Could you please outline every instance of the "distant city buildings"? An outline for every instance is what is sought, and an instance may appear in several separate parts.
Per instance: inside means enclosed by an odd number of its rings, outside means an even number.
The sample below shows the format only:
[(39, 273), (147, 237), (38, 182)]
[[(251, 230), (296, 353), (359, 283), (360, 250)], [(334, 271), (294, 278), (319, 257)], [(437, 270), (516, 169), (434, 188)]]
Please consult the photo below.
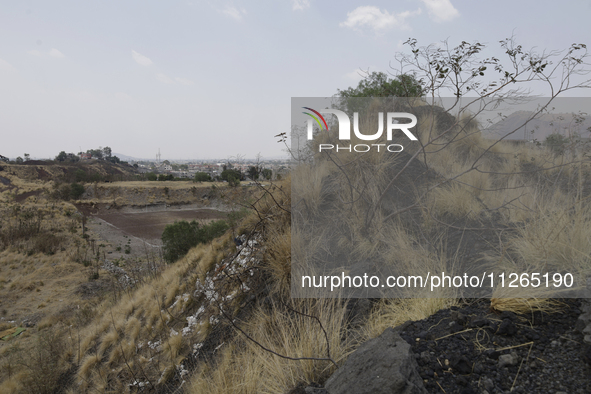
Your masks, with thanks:
[(256, 166), (261, 169), (267, 169), (271, 170), (273, 174), (273, 178), (276, 178), (278, 174), (282, 176), (286, 174), (289, 170), (289, 160), (284, 160), (268, 160), (264, 161), (246, 160), (239, 163), (234, 163), (227, 161), (212, 160), (194, 161), (185, 160), (181, 161), (174, 161), (164, 160), (163, 162), (153, 161), (137, 161), (138, 169), (141, 173), (153, 172), (163, 174), (171, 174), (178, 178), (184, 178), (193, 179), (196, 173), (203, 173), (208, 174), (213, 180), (220, 176), (224, 169), (234, 169), (238, 170), (248, 178), (249, 167)]

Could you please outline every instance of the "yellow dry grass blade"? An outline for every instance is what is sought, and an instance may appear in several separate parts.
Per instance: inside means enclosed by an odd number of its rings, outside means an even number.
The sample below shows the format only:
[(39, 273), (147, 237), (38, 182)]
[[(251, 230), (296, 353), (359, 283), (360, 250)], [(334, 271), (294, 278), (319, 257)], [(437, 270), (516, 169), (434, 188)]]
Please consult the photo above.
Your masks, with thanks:
[(518, 314), (526, 315), (537, 311), (551, 313), (559, 312), (563, 308), (563, 304), (559, 300), (548, 298), (491, 298), (491, 310), (498, 312), (509, 311)]

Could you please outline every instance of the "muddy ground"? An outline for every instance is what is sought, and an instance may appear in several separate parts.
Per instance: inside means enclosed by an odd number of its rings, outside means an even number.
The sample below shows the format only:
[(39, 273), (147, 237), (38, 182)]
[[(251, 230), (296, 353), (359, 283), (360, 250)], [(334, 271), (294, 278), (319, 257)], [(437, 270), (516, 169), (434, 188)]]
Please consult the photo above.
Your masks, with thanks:
[(162, 245), (161, 236), (166, 225), (182, 220), (190, 221), (195, 220), (202, 223), (226, 218), (226, 212), (219, 210), (190, 205), (170, 207), (163, 205), (144, 208), (126, 208), (118, 209), (103, 207), (91, 210), (80, 209), (88, 216), (87, 227), (95, 236), (98, 242), (105, 245), (105, 253), (109, 259), (126, 258), (140, 258), (153, 253), (158, 254)]

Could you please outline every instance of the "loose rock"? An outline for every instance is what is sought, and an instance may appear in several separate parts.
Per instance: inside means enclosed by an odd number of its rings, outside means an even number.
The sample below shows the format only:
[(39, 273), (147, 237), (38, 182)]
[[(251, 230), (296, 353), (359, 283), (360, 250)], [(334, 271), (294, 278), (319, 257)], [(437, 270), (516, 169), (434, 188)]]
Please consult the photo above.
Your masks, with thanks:
[(378, 337), (363, 343), (327, 381), (325, 387), (329, 394), (347, 394), (351, 393), (362, 394), (426, 394), (427, 392), (419, 375), (418, 368), (414, 355), (411, 351), (410, 345), (401, 338), (394, 329), (388, 328)]

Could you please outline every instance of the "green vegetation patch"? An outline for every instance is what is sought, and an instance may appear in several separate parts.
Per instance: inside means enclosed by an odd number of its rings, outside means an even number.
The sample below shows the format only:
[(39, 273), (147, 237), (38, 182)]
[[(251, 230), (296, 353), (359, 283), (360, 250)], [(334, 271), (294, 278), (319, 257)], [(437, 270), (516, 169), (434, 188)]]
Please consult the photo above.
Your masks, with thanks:
[(165, 262), (172, 263), (186, 255), (191, 248), (201, 243), (206, 243), (222, 235), (229, 227), (228, 223), (223, 220), (213, 221), (208, 224), (203, 225), (194, 220), (190, 222), (182, 220), (166, 226), (162, 234), (163, 250), (163, 255)]

